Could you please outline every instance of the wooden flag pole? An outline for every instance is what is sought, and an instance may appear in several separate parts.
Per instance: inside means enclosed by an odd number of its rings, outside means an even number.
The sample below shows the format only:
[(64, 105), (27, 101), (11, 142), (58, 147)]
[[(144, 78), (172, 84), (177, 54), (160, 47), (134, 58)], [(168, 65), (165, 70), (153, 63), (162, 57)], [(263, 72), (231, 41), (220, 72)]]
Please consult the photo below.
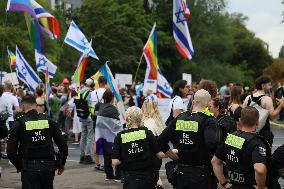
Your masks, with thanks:
[[(5, 58), (5, 52), (4, 54), (5, 48), (5, 37), (3, 37), (2, 44), (2, 64), (4, 64)], [(6, 33), (7, 18), (8, 15), (6, 9), (5, 11), (5, 18), (3, 22), (4, 34)], [(1, 74), (0, 79), (0, 84), (2, 84), (2, 78), (3, 74), (1, 72), (0, 76)]]
[(134, 80), (132, 86), (133, 89), (134, 87), (135, 86), (138, 73), (142, 60), (143, 56), (143, 51), (139, 61), (137, 69), (135, 75)]

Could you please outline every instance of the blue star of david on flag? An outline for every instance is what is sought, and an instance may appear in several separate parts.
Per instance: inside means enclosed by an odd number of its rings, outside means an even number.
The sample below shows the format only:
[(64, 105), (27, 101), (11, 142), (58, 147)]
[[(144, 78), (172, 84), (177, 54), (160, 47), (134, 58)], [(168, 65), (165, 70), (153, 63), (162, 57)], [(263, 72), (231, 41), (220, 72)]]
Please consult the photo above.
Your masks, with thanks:
[(72, 21), (69, 28), (65, 38), (64, 41), (64, 42), (73, 47), (79, 51), (83, 53), (87, 50), (85, 49), (90, 49), (90, 51), (89, 56), (90, 56), (98, 60), (100, 60), (99, 59), (96, 54), (92, 47), (92, 46), (91, 42), (88, 41), (86, 37), (75, 23), (76, 22)]
[(40, 72), (44, 74), (45, 76), (46, 72), (46, 68), (48, 67), (48, 71), (50, 79), (51, 78), (53, 78), (56, 72), (57, 68), (57, 66), (55, 65), (50, 61), (42, 54), (36, 51), (35, 51), (36, 67), (38, 72)]
[(182, 23), (184, 26), (184, 22), (186, 22), (186, 19), (184, 10), (181, 8), (178, 9), (180, 10), (176, 12), (175, 15), (177, 19), (176, 22), (177, 24)]
[(38, 67), (45, 67), (47, 62), (44, 57), (40, 58), (39, 59), (37, 68)]
[(18, 48), (16, 46), (16, 63), (17, 61), (16, 68), (16, 72), (19, 79), (27, 85), (30, 91), (34, 92), (41, 81), (37, 74), (36, 73), (28, 63), (20, 52)]

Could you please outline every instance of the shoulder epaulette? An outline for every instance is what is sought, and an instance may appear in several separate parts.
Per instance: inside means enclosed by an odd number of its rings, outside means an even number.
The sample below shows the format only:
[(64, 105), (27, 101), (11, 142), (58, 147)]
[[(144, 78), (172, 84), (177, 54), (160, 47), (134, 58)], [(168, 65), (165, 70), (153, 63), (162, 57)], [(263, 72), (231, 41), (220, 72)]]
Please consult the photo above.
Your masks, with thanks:
[(16, 121), (22, 118), (22, 116), (23, 118), (25, 114), (23, 113), (18, 113), (18, 115), (15, 115), (15, 121)]
[(201, 112), (204, 114), (211, 117), (214, 116), (214, 113), (210, 112), (209, 108), (207, 107)]

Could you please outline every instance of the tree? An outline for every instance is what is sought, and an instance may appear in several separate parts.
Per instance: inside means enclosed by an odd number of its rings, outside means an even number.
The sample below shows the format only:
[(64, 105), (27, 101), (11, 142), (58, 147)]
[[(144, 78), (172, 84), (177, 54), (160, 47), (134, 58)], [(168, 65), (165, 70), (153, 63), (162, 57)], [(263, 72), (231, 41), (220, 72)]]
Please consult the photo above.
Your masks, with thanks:
[(279, 53), (279, 58), (284, 58), (284, 46), (282, 46)]
[(279, 59), (275, 59), (272, 65), (271, 65), (264, 70), (264, 74), (269, 75), (272, 79), (273, 83), (276, 83), (282, 80), (283, 80), (284, 76), (284, 59), (282, 58), (277, 58)]

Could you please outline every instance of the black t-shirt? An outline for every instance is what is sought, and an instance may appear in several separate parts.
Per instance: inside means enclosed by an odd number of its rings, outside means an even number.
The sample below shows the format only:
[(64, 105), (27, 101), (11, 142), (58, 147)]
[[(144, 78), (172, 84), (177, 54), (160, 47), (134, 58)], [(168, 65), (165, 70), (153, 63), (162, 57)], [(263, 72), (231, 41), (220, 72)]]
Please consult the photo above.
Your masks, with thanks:
[(258, 138), (254, 134), (241, 131), (237, 131), (232, 134), (229, 134), (224, 143), (219, 146), (215, 154), (215, 156), (225, 162), (228, 172), (228, 176), (232, 183), (235, 183), (247, 185), (255, 185), (255, 172), (253, 166), (257, 163), (261, 163), (266, 165), (266, 153), (267, 155), (265, 144)]
[(152, 132), (145, 127), (141, 127), (139, 128), (131, 128), (127, 130), (120, 132), (116, 137), (114, 141), (113, 149), (112, 154), (112, 159), (119, 159), (122, 163), (124, 170), (149, 170), (153, 168), (152, 165), (154, 158), (155, 154), (159, 152), (160, 150), (157, 144), (156, 139)]
[(158, 138), (158, 143), (164, 153), (170, 149), (168, 144), (170, 141), (174, 144), (178, 151), (179, 155), (179, 162), (184, 164), (195, 165), (193, 166), (202, 165), (211, 165), (210, 162), (211, 159), (216, 150), (218, 144), (221, 140), (221, 131), (219, 134), (219, 130), (217, 126), (216, 119), (212, 116), (208, 116), (203, 113), (199, 112), (185, 112), (180, 116), (176, 119), (171, 122), (161, 134)]
[(271, 158), (271, 162), (274, 168), (278, 170), (280, 169), (284, 169), (284, 143), (282, 146), (278, 147), (272, 155)]
[[(251, 154), (246, 154), (252, 157), (251, 160), (252, 165), (256, 163), (261, 163), (266, 164), (266, 154), (265, 156), (263, 152), (265, 152), (266, 148), (262, 141), (256, 138), (248, 144), (247, 148), (251, 148), (252, 149)], [(225, 147), (226, 149), (225, 143), (222, 143), (218, 148), (215, 154), (215, 156), (222, 160), (223, 161), (225, 161)], [(253, 145), (253, 147), (250, 146)]]

